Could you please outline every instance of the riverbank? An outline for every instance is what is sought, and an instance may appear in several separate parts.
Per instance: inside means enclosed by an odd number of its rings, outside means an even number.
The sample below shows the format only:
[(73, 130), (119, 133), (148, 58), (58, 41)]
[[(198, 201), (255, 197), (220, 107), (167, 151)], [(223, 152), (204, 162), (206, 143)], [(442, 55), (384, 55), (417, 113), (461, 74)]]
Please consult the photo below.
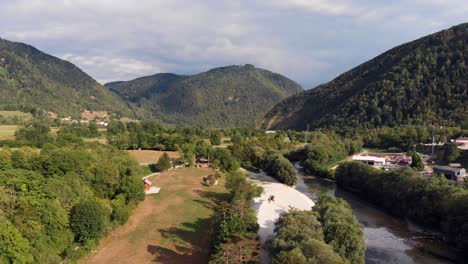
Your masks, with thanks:
[[(366, 263), (375, 264), (390, 264), (397, 263), (420, 264), (446, 264), (453, 263), (454, 256), (449, 247), (438, 237), (424, 229), (407, 221), (395, 217), (390, 215), (384, 210), (374, 205), (363, 200), (349, 192), (337, 187), (334, 182), (317, 177), (308, 177), (304, 180), (310, 192), (314, 198), (324, 194), (330, 195), (343, 199), (349, 203), (355, 216), (364, 227), (364, 232), (367, 250), (365, 258)], [(298, 175), (309, 175), (298, 169)]]
[[(306, 187), (301, 178), (296, 188), (285, 185), (268, 176), (264, 172), (256, 173), (246, 171), (250, 180), (263, 187), (264, 191), (260, 197), (254, 198), (251, 205), (256, 212), (259, 226), (260, 226), (258, 233), (262, 247), (260, 254), (261, 254), (261, 263), (271, 263), (271, 257), (269, 247), (270, 242), (274, 237), (274, 229), (276, 221), (282, 213), (287, 212), (293, 208), (300, 210), (309, 210), (315, 205), (312, 199), (297, 188), (302, 189)], [(272, 196), (275, 197), (273, 201), (269, 200)]]

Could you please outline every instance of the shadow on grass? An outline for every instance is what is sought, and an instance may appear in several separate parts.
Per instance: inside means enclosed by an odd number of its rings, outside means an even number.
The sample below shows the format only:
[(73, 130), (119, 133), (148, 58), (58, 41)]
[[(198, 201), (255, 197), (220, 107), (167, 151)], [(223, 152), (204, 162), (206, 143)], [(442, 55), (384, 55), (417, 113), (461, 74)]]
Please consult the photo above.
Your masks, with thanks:
[(169, 249), (162, 247), (154, 245), (148, 245), (147, 247), (147, 251), (152, 254), (155, 258), (151, 262), (172, 263), (176, 264), (181, 263), (192, 263), (191, 261), (192, 255), (185, 250), (187, 249), (177, 247), (177, 251), (182, 252), (182, 253), (175, 252), (174, 250)]
[[(155, 262), (170, 263), (207, 263), (209, 258), (210, 231), (211, 229), (211, 218), (199, 219), (194, 222), (184, 222), (181, 227), (174, 227), (158, 230), (164, 238), (173, 241), (178, 252), (157, 246), (148, 245), (148, 252), (152, 253), (155, 257)], [(188, 245), (186, 246), (179, 246), (181, 245)]]
[(193, 192), (202, 197), (207, 198), (211, 201), (215, 203), (218, 203), (222, 201), (227, 201), (230, 195), (229, 193), (222, 193), (213, 191), (197, 190), (199, 189), (193, 191)]

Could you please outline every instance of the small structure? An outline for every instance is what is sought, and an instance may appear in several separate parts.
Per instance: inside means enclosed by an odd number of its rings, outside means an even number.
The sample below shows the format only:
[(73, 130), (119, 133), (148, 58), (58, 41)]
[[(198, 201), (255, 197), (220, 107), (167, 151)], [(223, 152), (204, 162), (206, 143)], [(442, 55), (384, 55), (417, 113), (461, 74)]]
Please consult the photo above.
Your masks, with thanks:
[(152, 184), (152, 182), (146, 178), (145, 178), (143, 182), (144, 182), (145, 186), (145, 191), (147, 191), (151, 188)]
[(449, 180), (451, 180), (459, 182), (463, 182), (466, 176), (466, 170), (463, 168), (455, 168), (447, 166), (434, 166), (433, 171), (437, 174), (442, 174)]
[(461, 137), (457, 139), (456, 138), (455, 143), (458, 145), (468, 144), (468, 137)]
[(196, 167), (199, 168), (207, 168), (211, 167), (211, 165), (208, 159), (199, 158), (196, 163)]
[(211, 174), (206, 177), (203, 177), (203, 182), (208, 185), (217, 185), (218, 183), (218, 176), (215, 174)]
[(54, 119), (58, 118), (58, 114), (54, 112), (50, 111), (49, 110), (48, 115), (53, 119)]
[(382, 167), (386, 165), (386, 159), (383, 157), (365, 156), (353, 156), (352, 159), (353, 160), (362, 162), (376, 167)]

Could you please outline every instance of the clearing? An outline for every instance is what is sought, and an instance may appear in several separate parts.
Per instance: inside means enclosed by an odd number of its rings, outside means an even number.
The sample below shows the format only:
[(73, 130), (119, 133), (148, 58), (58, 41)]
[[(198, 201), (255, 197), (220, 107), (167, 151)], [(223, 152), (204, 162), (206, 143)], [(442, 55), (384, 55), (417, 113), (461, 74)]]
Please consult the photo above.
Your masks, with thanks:
[(209, 187), (202, 184), (202, 178), (214, 172), (211, 168), (182, 168), (149, 178), (155, 186), (161, 187), (161, 193), (154, 195), (147, 195), (145, 200), (139, 204), (126, 224), (118, 228), (102, 239), (96, 253), (92, 253), (81, 262), (86, 264), (101, 263), (207, 263), (209, 259), (209, 248), (211, 217), (213, 213), (213, 207), (218, 200), (226, 198), (227, 192), (224, 187), (224, 179), (221, 179), (219, 185)]
[(19, 111), (0, 111), (0, 116), (7, 117), (16, 117), (16, 118), (28, 121), (32, 119), (32, 114)]
[(15, 136), (14, 135), (19, 126), (15, 125), (0, 125), (0, 140), (14, 140), (15, 138)]
[(180, 158), (180, 156), (179, 152), (175, 151), (166, 151), (144, 150), (128, 150), (127, 152), (141, 165), (147, 165), (156, 163), (163, 154), (165, 152), (168, 154), (171, 160), (175, 160)]

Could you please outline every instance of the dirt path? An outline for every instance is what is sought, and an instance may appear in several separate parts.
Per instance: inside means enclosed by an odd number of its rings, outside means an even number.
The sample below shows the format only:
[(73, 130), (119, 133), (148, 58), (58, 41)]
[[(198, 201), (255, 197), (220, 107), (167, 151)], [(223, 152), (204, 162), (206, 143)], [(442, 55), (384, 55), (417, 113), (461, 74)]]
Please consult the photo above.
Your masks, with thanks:
[(116, 229), (101, 241), (96, 253), (92, 254), (83, 260), (82, 264), (107, 263), (208, 263), (210, 219), (213, 213), (213, 206), (216, 200), (225, 198), (224, 181), (221, 181), (219, 186), (207, 187), (201, 184), (201, 178), (213, 172), (209, 169), (191, 169), (183, 168), (159, 176), (155, 176), (150, 179), (153, 183), (161, 188), (161, 193), (147, 197), (136, 209), (126, 224)]

